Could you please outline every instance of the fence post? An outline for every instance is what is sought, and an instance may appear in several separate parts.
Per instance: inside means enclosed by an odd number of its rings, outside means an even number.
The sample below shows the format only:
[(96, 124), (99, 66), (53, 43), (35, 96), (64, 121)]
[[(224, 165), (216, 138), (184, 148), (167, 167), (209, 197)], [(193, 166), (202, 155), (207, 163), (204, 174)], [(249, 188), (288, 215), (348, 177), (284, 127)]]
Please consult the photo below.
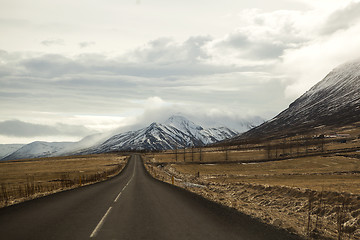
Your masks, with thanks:
[(193, 145), (191, 149), (192, 151), (192, 163), (194, 160), (194, 147)]
[(178, 157), (177, 152), (178, 148), (176, 144), (175, 152), (176, 158), (176, 163), (178, 159)]
[(186, 162), (186, 147), (184, 147), (184, 162)]
[(79, 171), (79, 186), (82, 186), (82, 182), (81, 173), (85, 172), (83, 171)]

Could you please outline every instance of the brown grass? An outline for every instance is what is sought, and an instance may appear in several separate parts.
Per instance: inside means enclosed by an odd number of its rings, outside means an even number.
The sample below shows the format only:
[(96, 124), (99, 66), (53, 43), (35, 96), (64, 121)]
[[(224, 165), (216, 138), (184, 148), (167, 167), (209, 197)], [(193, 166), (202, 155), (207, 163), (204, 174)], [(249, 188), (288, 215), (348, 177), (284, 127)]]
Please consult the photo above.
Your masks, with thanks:
[[(307, 239), (360, 239), (360, 210), (359, 194), (360, 180), (358, 174), (342, 173), (335, 173), (339, 170), (351, 170), (358, 167), (358, 160), (337, 156), (333, 157), (289, 160), (251, 164), (164, 164), (160, 165), (151, 163), (146, 165), (149, 172), (155, 177), (170, 184), (173, 175), (175, 180), (175, 185), (183, 187), (213, 201), (236, 209), (246, 214), (257, 218), (266, 223), (272, 224), (303, 236)], [(297, 171), (293, 175), (292, 170)]]
[(75, 187), (93, 182), (97, 182), (117, 173), (126, 165), (127, 157), (114, 154), (100, 154), (98, 155), (76, 156), (35, 159), (12, 161), (6, 161), (0, 162), (0, 206), (4, 206), (28, 199), (36, 197), (35, 195), (39, 195), (48, 194), (52, 192)]
[[(177, 151), (177, 162), (174, 152), (151, 154), (146, 155), (148, 171), (156, 178), (170, 183), (173, 176), (176, 185), (186, 188), (209, 199), (234, 208), (244, 213), (260, 219), (265, 222), (301, 235), (308, 239), (360, 239), (360, 141), (359, 136), (360, 130), (349, 127), (341, 129), (337, 133), (350, 133), (345, 143), (340, 142), (345, 138), (328, 139), (321, 145), (321, 140), (317, 140), (311, 136), (299, 136), (289, 139), (279, 139), (266, 143), (222, 147), (202, 148), (201, 159), (199, 149), (186, 149), (185, 162), (183, 149)], [(271, 147), (270, 153), (267, 146)], [(313, 145), (307, 143), (313, 141)]]
[(316, 190), (320, 190), (325, 189), (329, 191), (346, 192), (360, 194), (360, 159), (341, 156), (332, 156), (328, 157), (315, 157), (294, 159), (270, 162), (240, 164), (172, 164), (171, 166), (177, 171), (186, 175), (195, 176), (199, 172), (201, 176), (214, 182), (225, 183), (223, 182), (234, 183), (251, 183), (273, 185), (295, 187), (306, 188)]

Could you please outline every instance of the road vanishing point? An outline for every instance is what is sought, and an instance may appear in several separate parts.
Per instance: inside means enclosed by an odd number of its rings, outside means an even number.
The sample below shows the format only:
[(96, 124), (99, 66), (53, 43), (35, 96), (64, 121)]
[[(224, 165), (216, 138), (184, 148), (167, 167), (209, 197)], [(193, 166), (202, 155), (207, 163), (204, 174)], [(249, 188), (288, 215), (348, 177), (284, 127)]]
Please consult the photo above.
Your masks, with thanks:
[(298, 238), (288, 233), (257, 221), (236, 211), (205, 199), (178, 187), (156, 180), (148, 174), (139, 155), (132, 155), (127, 165), (119, 175), (103, 182), (47, 196), (0, 209), (0, 239), (9, 240), (15, 239), (24, 240), (79, 240), (83, 239), (130, 240), (195, 240), (199, 239), (210, 240), (233, 240), (289, 240)]

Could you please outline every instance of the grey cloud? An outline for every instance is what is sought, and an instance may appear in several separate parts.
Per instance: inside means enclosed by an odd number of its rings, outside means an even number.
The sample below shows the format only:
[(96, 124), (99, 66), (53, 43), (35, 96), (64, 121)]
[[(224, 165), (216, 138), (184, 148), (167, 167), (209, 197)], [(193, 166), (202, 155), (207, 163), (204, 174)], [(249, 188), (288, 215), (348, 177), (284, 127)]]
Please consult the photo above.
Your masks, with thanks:
[(95, 45), (97, 43), (90, 41), (91, 42), (85, 41), (84, 42), (80, 42), (79, 44), (80, 48), (85, 48), (92, 45)]
[[(257, 79), (244, 76), (235, 76), (241, 72), (251, 72), (266, 71), (268, 66), (240, 66), (229, 65), (225, 66), (213, 65), (205, 60), (211, 57), (205, 49), (212, 38), (200, 36), (190, 38), (186, 41), (179, 44), (169, 39), (159, 39), (151, 42), (145, 47), (116, 58), (110, 58), (100, 54), (83, 54), (73, 58), (69, 58), (61, 55), (49, 54), (32, 57), (19, 56), (17, 61), (13, 60), (8, 64), (8, 74), (0, 78), (1, 91), (0, 96), (0, 108), (5, 109), (23, 109), (34, 112), (75, 112), (79, 114), (118, 114), (135, 109), (140, 111), (144, 106), (131, 100), (144, 99), (153, 96), (158, 96), (171, 102), (183, 102), (187, 104), (200, 103), (209, 103), (208, 109), (213, 105), (222, 105), (229, 102), (236, 108), (255, 100), (259, 101), (268, 96), (262, 90), (255, 93), (240, 88), (253, 81), (256, 86)], [(278, 87), (275, 92), (279, 95), (283, 89)], [(9, 119), (12, 115), (8, 114), (5, 119)], [(240, 89), (238, 92), (232, 89)]]
[(136, 62), (151, 62), (171, 64), (188, 63), (200, 62), (200, 60), (209, 57), (203, 48), (205, 44), (213, 39), (209, 36), (197, 36), (190, 38), (182, 44), (178, 44), (169, 38), (160, 38), (150, 42), (144, 47), (136, 50), (130, 53), (130, 58), (135, 59)]
[(264, 42), (266, 43), (261, 43), (256, 45), (252, 48), (250, 48), (250, 50), (247, 55), (255, 59), (276, 59), (280, 57), (286, 49), (290, 48), (289, 47), (283, 44), (279, 43), (268, 43)]
[(45, 46), (61, 45), (65, 45), (65, 41), (62, 39), (47, 39), (49, 40), (44, 40), (40, 43)]
[(61, 55), (55, 54), (49, 54), (38, 57), (31, 58), (24, 60), (20, 63), (22, 65), (29, 70), (32, 76), (36, 75), (45, 76), (43, 75), (50, 76), (61, 76), (61, 75), (74, 73), (84, 71), (84, 68), (78, 63), (72, 60)]
[(181, 44), (177, 44), (169, 39), (158, 39), (151, 42), (144, 48), (138, 49), (118, 58), (109, 59), (103, 55), (97, 54), (84, 54), (72, 59), (56, 54), (49, 54), (20, 61), (20, 65), (29, 71), (26, 75), (53, 78), (74, 74), (103, 75), (134, 76), (152, 78), (150, 77), (179, 76), (189, 76), (220, 73), (224, 73), (234, 71), (252, 70), (253, 67), (216, 66), (207, 64), (204, 60), (210, 58), (203, 48), (205, 44), (212, 39), (209, 37), (193, 37)]
[(229, 35), (228, 37), (225, 41), (221, 42), (220, 45), (225, 46), (236, 48), (245, 48), (250, 44), (251, 44), (249, 39), (248, 38), (244, 33), (239, 32)]
[(203, 45), (204, 46), (209, 42), (213, 40), (210, 36), (195, 36), (197, 37), (192, 37), (187, 40), (183, 45), (183, 46), (186, 50), (188, 59), (195, 60), (207, 59), (210, 58), (209, 54), (203, 49)]
[(84, 136), (90, 133), (90, 130), (82, 126), (68, 125), (59, 123), (55, 126), (50, 126), (46, 125), (29, 123), (17, 120), (10, 120), (6, 121), (0, 122), (0, 135), (12, 136), (19, 137), (25, 137), (48, 136)]
[(256, 60), (267, 59), (276, 59), (282, 55), (285, 49), (289, 48), (289, 44), (285, 42), (278, 41), (270, 37), (263, 39), (250, 39), (245, 33), (239, 32), (235, 32), (237, 33), (230, 34), (226, 39), (221, 42), (217, 44), (218, 47), (231, 48), (239, 52), (239, 56), (248, 59)]
[(350, 4), (343, 9), (338, 10), (332, 13), (328, 18), (321, 31), (322, 34), (327, 35), (334, 33), (339, 30), (345, 30), (349, 28), (354, 24), (360, 19), (360, 2), (351, 2)]

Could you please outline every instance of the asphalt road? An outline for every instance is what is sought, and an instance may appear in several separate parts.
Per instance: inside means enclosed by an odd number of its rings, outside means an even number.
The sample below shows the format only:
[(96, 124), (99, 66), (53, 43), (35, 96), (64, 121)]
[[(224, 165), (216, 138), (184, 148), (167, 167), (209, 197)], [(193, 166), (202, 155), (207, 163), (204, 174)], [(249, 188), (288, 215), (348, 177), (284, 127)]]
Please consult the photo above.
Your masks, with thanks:
[(146, 171), (139, 156), (133, 155), (123, 172), (118, 176), (104, 182), (60, 193), (1, 209), (0, 210), (0, 239), (38, 240), (63, 239), (105, 239), (109, 240), (122, 239), (138, 240), (142, 239), (167, 240), (204, 239), (208, 240), (217, 239), (258, 240), (262, 239), (269, 240), (295, 239), (294, 237), (284, 232), (258, 222), (248, 217), (230, 209), (208, 201), (196, 195), (174, 186), (153, 179)]

